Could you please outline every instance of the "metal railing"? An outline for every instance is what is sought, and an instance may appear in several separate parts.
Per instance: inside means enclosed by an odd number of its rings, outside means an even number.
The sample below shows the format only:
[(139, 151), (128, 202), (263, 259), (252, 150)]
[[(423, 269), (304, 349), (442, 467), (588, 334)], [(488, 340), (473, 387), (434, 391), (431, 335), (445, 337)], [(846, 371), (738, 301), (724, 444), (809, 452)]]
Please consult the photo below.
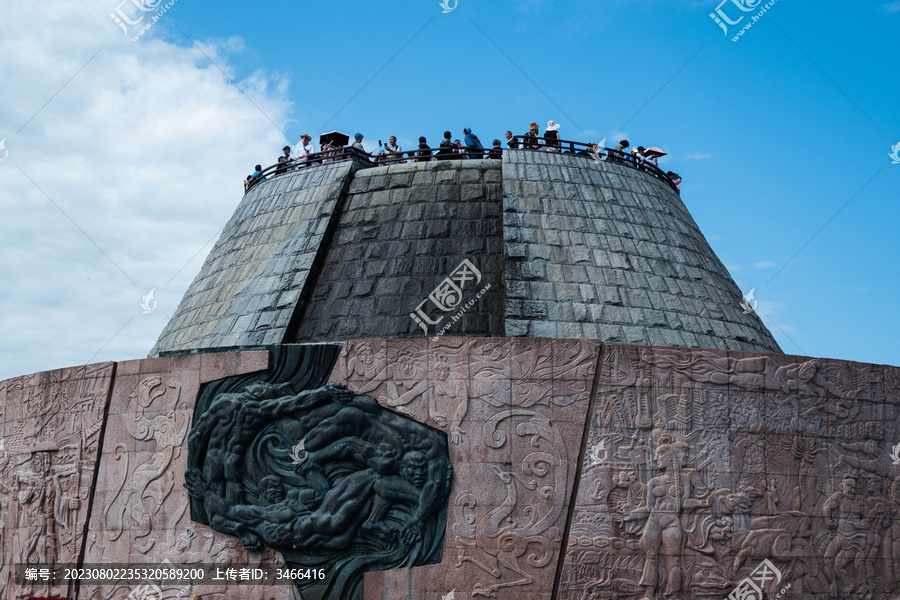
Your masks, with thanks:
[(350, 160), (359, 160), (371, 165), (371, 158), (367, 153), (351, 146), (346, 146), (313, 153), (301, 159), (278, 163), (265, 168), (254, 177), (245, 182), (245, 194), (258, 184), (269, 179), (291, 172), (304, 167)]
[(546, 151), (583, 156), (593, 160), (620, 164), (644, 171), (668, 184), (674, 191), (680, 195), (679, 187), (658, 166), (651, 161), (641, 156), (633, 157), (630, 153), (609, 148), (597, 148), (591, 151), (592, 144), (567, 140), (555, 140), (550, 144), (543, 138), (539, 137), (531, 138), (524, 136), (513, 136), (511, 142), (515, 142), (517, 149), (540, 151)]
[[(350, 146), (326, 150), (308, 155), (305, 159), (279, 163), (266, 168), (246, 184), (246, 192), (258, 183), (305, 167), (349, 160), (358, 160), (370, 166), (385, 166), (394, 164), (424, 162), (435, 160), (490, 159), (502, 159), (502, 148), (477, 148), (455, 145), (448, 147), (409, 150), (398, 152), (380, 152), (368, 153)], [(568, 140), (548, 140), (538, 137), (514, 136), (506, 146), (511, 149), (561, 153), (584, 157), (590, 160), (614, 163), (641, 170), (667, 183), (675, 192), (680, 194), (678, 187), (657, 165), (643, 157), (634, 157), (629, 153), (608, 148), (595, 148), (593, 144)]]

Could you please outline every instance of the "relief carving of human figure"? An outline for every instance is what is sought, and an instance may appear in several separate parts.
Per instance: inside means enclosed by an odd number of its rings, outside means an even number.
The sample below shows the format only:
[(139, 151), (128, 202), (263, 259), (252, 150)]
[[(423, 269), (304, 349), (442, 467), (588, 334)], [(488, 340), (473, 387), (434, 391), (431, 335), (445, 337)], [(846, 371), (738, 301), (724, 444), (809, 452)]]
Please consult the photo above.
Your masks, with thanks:
[(697, 471), (687, 468), (689, 452), (688, 444), (684, 442), (661, 443), (655, 451), (655, 460), (659, 474), (647, 483), (645, 504), (631, 512), (625, 519), (626, 522), (647, 519), (640, 542), (641, 548), (646, 554), (643, 572), (639, 585), (645, 589), (641, 600), (654, 600), (660, 587), (658, 579), (658, 563), (661, 555), (667, 580), (663, 594), (668, 599), (677, 599), (681, 590), (682, 574), (682, 553), (685, 534), (681, 516), (696, 509), (709, 506), (708, 492)]
[[(829, 528), (835, 531), (835, 536), (828, 546), (824, 555), (826, 576), (832, 586), (831, 594), (851, 594), (855, 592), (867, 594), (869, 584), (874, 578), (873, 565), (864, 560), (867, 555), (870, 529), (870, 522), (865, 513), (864, 498), (857, 495), (857, 481), (853, 477), (845, 476), (836, 492), (823, 505), (823, 515)], [(860, 571), (855, 578), (848, 569), (851, 562)]]
[(607, 502), (612, 522), (613, 532), (614, 537), (621, 537), (624, 530), (624, 517), (640, 506), (644, 504), (646, 486), (637, 480), (635, 473), (631, 470), (623, 470), (613, 475), (614, 486), (608, 495)]
[(468, 411), (469, 403), (467, 379), (450, 379), (450, 366), (445, 357), (438, 354), (434, 369), (434, 378), (420, 382), (407, 392), (401, 394), (393, 382), (388, 382), (388, 392), (387, 405), (409, 416), (414, 416), (409, 410), (402, 408), (421, 396), (426, 400), (429, 418), (440, 427), (449, 427), (451, 443), (460, 444), (466, 431), (461, 428), (461, 424)]
[(348, 356), (346, 368), (347, 373), (344, 374), (346, 379), (361, 377), (368, 381), (365, 383), (356, 383), (355, 389), (358, 394), (367, 394), (377, 389), (382, 382), (376, 378), (379, 374), (383, 373), (386, 367), (386, 361), (376, 357), (370, 342), (360, 342), (356, 349), (355, 355)]

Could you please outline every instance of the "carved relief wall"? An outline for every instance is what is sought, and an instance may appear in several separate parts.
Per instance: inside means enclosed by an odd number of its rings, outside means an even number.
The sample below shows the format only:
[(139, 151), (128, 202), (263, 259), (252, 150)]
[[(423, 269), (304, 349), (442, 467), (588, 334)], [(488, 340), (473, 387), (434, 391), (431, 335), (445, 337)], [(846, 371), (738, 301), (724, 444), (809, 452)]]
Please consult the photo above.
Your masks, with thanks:
[(33, 563), (76, 563), (83, 550), (85, 529), (98, 456), (98, 444), (112, 380), (113, 363), (103, 363), (35, 374), (0, 382), (0, 558), (0, 597), (58, 596), (72, 595), (71, 586), (15, 585), (12, 580), (14, 565)]
[[(591, 415), (591, 425), (560, 585), (559, 600), (606, 599), (725, 598), (738, 588), (736, 597), (758, 599), (764, 590), (772, 599), (789, 583), (785, 598), (871, 598), (895, 591), (900, 574), (900, 460), (891, 461), (891, 449), (898, 441), (899, 369), (889, 367), (770, 354), (617, 346), (604, 346), (600, 380)], [(754, 592), (751, 574), (767, 559), (780, 578), (768, 577)]]
[[(351, 526), (338, 528), (405, 552), (420, 542), (423, 559), (365, 564), (359, 569), (401, 567), (362, 574), (365, 599), (666, 600), (761, 599), (762, 593), (797, 600), (896, 598), (900, 571), (900, 368), (770, 354), (607, 345), (591, 340), (444, 338), (433, 340), (360, 340), (304, 352), (311, 363), (277, 359), (296, 350), (191, 355), (79, 367), (0, 381), (0, 598), (38, 596), (104, 600), (128, 599), (139, 585), (23, 586), (12, 584), (12, 566), (18, 563), (284, 565), (283, 552), (310, 553), (340, 540), (311, 544), (308, 530), (321, 507), (334, 499), (333, 515), (350, 515)], [(251, 522), (249, 529), (225, 531), (211, 523), (218, 511), (192, 506), (184, 475), (202, 464), (189, 462), (190, 433), (220, 395), (250, 393), (257, 385), (290, 380), (290, 394), (264, 389), (258, 408), (280, 413), (264, 431), (255, 431), (246, 454), (264, 459), (244, 498), (231, 513)], [(151, 587), (155, 599), (299, 600), (329, 597), (321, 588), (290, 585), (238, 585), (209, 581)], [(279, 517), (261, 518), (278, 508), (282, 494), (293, 511), (285, 520), (309, 548), (279, 548)], [(405, 447), (426, 441), (440, 431), (443, 477)], [(295, 423), (286, 403), (308, 401), (321, 419)], [(447, 481), (448, 458), (453, 473), (444, 495), (423, 503), (425, 481)], [(435, 523), (435, 533), (417, 532), (420, 515)], [(214, 468), (194, 482), (213, 482)], [(299, 398), (301, 389), (321, 396)], [(188, 483), (196, 497), (205, 492)]]
[[(184, 486), (184, 474), (187, 467), (187, 438), (192, 422), (194, 405), (202, 384), (222, 378), (265, 370), (268, 352), (236, 352), (169, 357), (118, 363), (96, 486), (84, 562), (95, 565), (118, 564), (229, 565), (273, 565), (280, 561), (273, 551), (248, 553), (237, 540), (190, 521), (188, 493)], [(206, 581), (194, 585), (129, 582), (116, 585), (81, 585), (78, 599), (107, 600), (129, 598), (184, 599), (199, 593), (204, 599), (233, 598), (237, 587)], [(294, 598), (291, 586), (240, 586), (241, 597), (259, 600)]]
[(380, 404), (448, 433), (454, 472), (442, 564), (365, 574), (365, 598), (423, 598), (438, 600), (453, 592), (455, 598), (515, 598), (519, 600), (546, 600), (552, 593), (575, 474), (600, 345), (598, 341), (506, 338), (442, 338), (436, 341), (382, 340), (347, 342), (331, 381), (346, 382), (350, 389), (373, 396)]

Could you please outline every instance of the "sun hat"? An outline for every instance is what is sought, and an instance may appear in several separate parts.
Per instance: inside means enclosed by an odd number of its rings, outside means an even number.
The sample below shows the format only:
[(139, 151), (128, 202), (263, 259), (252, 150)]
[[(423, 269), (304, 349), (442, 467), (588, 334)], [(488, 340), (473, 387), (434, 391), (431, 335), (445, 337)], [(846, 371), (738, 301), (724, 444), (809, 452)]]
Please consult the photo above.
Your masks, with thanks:
[(312, 139), (310, 135), (305, 133), (306, 134), (301, 135), (301, 139), (306, 139), (310, 140)]
[(555, 123), (553, 122), (555, 121), (550, 120), (547, 125), (546, 130), (550, 131), (554, 131), (558, 129), (559, 129), (560, 125)]

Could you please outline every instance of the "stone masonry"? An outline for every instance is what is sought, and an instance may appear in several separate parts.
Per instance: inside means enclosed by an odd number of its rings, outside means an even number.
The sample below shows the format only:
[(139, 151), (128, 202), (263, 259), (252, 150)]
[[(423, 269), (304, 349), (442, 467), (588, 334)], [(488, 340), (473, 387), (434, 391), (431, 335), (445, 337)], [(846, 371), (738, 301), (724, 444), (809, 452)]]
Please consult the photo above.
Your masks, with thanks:
[(599, 338), (608, 343), (647, 343), (659, 346), (778, 350), (767, 330), (755, 314), (745, 315), (740, 308), (742, 294), (708, 244), (678, 195), (664, 182), (635, 169), (576, 156), (539, 152), (508, 152), (503, 162), (505, 255), (509, 263), (505, 271), (507, 334), (538, 337)]
[(351, 339), (374, 333), (381, 337), (413, 337), (422, 332), (409, 316), (439, 282), (465, 258), (469, 258), (483, 275), (482, 287), (489, 282), (492, 287), (480, 303), (464, 315), (453, 331), (472, 335), (503, 336), (500, 292), (502, 271), (501, 220), (501, 171), (499, 161), (472, 160), (403, 164), (359, 171), (348, 189), (348, 200), (311, 299), (299, 321), (300, 329), (287, 333), (291, 341)]
[[(505, 150), (503, 161), (456, 160), (369, 167), (358, 161), (308, 167), (260, 183), (245, 197), (150, 355), (189, 349), (370, 338), (412, 338), (438, 335), (598, 338), (606, 342), (776, 352), (781, 349), (756, 314), (741, 311), (742, 294), (701, 233), (676, 192), (664, 182), (626, 165), (595, 161), (588, 157), (521, 150)], [(465, 311), (437, 313), (425, 331), (410, 316), (422, 303), (440, 297), (469, 305)], [(481, 273), (481, 281), (449, 297), (451, 272), (466, 259)], [(478, 299), (476, 291), (491, 285)]]
[(354, 172), (361, 165), (354, 160), (303, 169), (258, 184), (244, 197), (151, 353), (186, 349), (270, 344), (281, 342), (308, 278), (325, 246), (323, 241), (332, 221), (340, 212), (340, 205)]

